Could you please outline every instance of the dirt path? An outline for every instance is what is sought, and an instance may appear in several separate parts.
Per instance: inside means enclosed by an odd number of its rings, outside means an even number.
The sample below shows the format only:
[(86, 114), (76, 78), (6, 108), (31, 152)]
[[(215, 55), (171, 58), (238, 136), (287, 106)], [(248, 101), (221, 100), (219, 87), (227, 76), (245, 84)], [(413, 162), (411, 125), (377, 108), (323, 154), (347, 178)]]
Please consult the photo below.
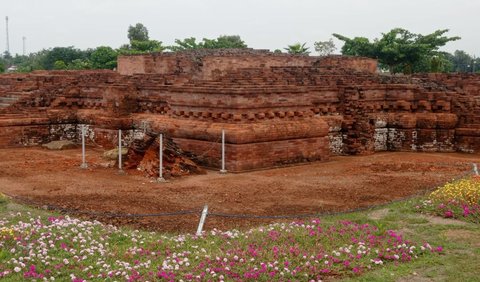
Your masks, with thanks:
[[(116, 169), (102, 167), (101, 151), (88, 150), (89, 170), (79, 170), (80, 150), (48, 151), (40, 148), (0, 149), (0, 192), (27, 198), (40, 205), (47, 204), (78, 210), (130, 213), (152, 213), (199, 209), (206, 203), (210, 206), (211, 211), (263, 215), (303, 214), (324, 211), (339, 211), (382, 203), (407, 196), (445, 182), (470, 170), (472, 162), (480, 163), (480, 155), (424, 153), (380, 153), (368, 156), (335, 157), (327, 162), (237, 174), (222, 175), (215, 171), (209, 171), (207, 175), (191, 176), (160, 184), (142, 176), (136, 171), (128, 171), (126, 175), (118, 175)], [(116, 224), (131, 224), (137, 227), (171, 231), (194, 231), (198, 216), (194, 215), (138, 219), (97, 219)], [(208, 217), (206, 228), (228, 228), (253, 225), (270, 220), (252, 220)]]

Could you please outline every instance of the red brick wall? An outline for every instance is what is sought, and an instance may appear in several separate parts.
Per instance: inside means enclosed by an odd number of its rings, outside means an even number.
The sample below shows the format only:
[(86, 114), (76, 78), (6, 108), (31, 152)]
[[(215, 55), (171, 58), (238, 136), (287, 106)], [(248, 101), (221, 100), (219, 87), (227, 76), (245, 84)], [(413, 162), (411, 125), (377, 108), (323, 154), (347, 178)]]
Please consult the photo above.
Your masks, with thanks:
[[(290, 164), (314, 161), (322, 161), (327, 160), (330, 154), (328, 137), (319, 137), (315, 138), (296, 139), (255, 143), (241, 144), (226, 144), (226, 170), (233, 172), (237, 172), (264, 168), (268, 168)], [(189, 139), (173, 138), (174, 142), (178, 144), (184, 151), (190, 152), (200, 157), (200, 164), (210, 167), (217, 168), (221, 167), (221, 144), (205, 141), (201, 141)]]

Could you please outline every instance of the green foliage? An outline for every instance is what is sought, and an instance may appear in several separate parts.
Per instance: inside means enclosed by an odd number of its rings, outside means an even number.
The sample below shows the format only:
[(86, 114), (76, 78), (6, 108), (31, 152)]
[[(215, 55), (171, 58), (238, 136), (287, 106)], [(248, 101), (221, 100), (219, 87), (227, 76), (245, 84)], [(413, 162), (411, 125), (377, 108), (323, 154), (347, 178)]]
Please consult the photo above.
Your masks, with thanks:
[(198, 49), (202, 48), (202, 47), (201, 43), (197, 43), (196, 40), (196, 38), (192, 37), (188, 38), (186, 38), (182, 40), (178, 39), (175, 39), (175, 44), (177, 44), (173, 46), (169, 46), (168, 49), (175, 52), (180, 51), (196, 49)]
[(97, 69), (112, 69), (116, 68), (117, 64), (117, 56), (118, 56), (117, 52), (110, 47), (104, 46), (100, 46), (95, 49), (92, 53), (90, 57), (90, 60), (92, 68)]
[(335, 45), (332, 38), (331, 38), (327, 41), (319, 41), (314, 43), (314, 47), (316, 52), (318, 52), (320, 56), (325, 56), (329, 55), (335, 51), (336, 49)]
[(3, 58), (6, 60), (8, 60), (12, 59), (12, 58), (11, 54), (7, 51), (6, 50), (3, 54)]
[[(459, 40), (461, 37), (449, 37), (445, 36), (449, 29), (439, 30), (427, 35), (415, 34), (401, 28), (395, 28), (387, 33), (383, 33), (381, 39), (376, 39), (371, 43), (369, 39), (362, 37), (356, 37), (352, 39), (338, 34), (332, 34), (338, 39), (345, 42), (341, 50), (344, 55), (362, 56), (374, 58), (378, 59), (381, 65), (388, 67), (391, 73), (400, 72), (407, 73), (411, 73), (417, 70), (423, 70), (432, 69), (436, 70), (441, 69), (442, 63), (438, 49), (451, 41)], [(426, 67), (426, 63), (431, 65)]]
[(4, 64), (3, 60), (0, 59), (0, 73), (6, 72), (5, 71), (6, 67), (5, 69), (5, 62)]
[(142, 24), (141, 23), (137, 23), (135, 26), (130, 25), (128, 29), (128, 40), (129, 38), (130, 42), (137, 41), (147, 41), (149, 40), (148, 31), (146, 27)]
[(62, 60), (58, 60), (54, 62), (54, 66), (53, 69), (58, 70), (66, 70), (67, 68), (67, 67), (66, 63)]
[(376, 58), (376, 53), (374, 45), (370, 42), (368, 38), (362, 37), (356, 37), (351, 39), (342, 35), (337, 34), (333, 34), (333, 36), (342, 41), (344, 41), (344, 44), (341, 50), (342, 55), (359, 56), (371, 57)]
[(307, 47), (305, 47), (306, 43), (300, 44), (302, 43), (295, 43), (297, 44), (290, 45), (289, 44), (287, 48), (283, 48), (290, 54), (305, 55), (307, 55), (311, 52), (307, 51), (310, 49)]
[(68, 47), (56, 47), (52, 49), (47, 52), (43, 62), (43, 68), (47, 70), (54, 69), (54, 65), (56, 61), (64, 61), (65, 65), (69, 65), (73, 61), (78, 59), (82, 59), (84, 60), (88, 58), (92, 50), (87, 50), (83, 51), (79, 49), (74, 48), (72, 45)]
[(156, 52), (161, 52), (167, 48), (162, 45), (162, 42), (154, 40), (140, 41), (139, 41), (133, 40), (130, 45), (124, 45), (120, 47), (117, 51), (117, 53), (123, 55), (140, 54)]
[(81, 70), (92, 69), (93, 67), (92, 62), (89, 60), (88, 59), (84, 60), (80, 59), (75, 59), (77, 60), (73, 60), (67, 67), (67, 69), (72, 70)]
[(449, 54), (447, 58), (450, 62), (452, 66), (450, 71), (457, 72), (477, 72), (480, 68), (480, 62), (479, 58), (475, 59), (464, 51), (460, 50), (456, 50), (453, 54)]
[(176, 45), (168, 47), (171, 51), (177, 52), (175, 51), (180, 51), (196, 49), (218, 49), (241, 48), (246, 48), (248, 47), (239, 35), (222, 35), (215, 39), (211, 39), (203, 38), (203, 42), (196, 42), (196, 38), (192, 37), (190, 38), (186, 38), (182, 40), (176, 39), (175, 42)]
[(237, 35), (222, 35), (217, 38), (212, 40), (204, 38), (202, 44), (203, 48), (211, 49), (230, 48), (247, 48), (247, 46), (243, 40)]

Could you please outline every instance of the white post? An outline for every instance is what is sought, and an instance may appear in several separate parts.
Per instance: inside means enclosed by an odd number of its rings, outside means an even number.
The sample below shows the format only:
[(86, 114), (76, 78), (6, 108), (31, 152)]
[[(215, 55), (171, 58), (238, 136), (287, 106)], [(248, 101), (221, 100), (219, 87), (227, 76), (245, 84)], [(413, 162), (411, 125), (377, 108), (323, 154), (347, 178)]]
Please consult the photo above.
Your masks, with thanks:
[(203, 226), (205, 222), (208, 212), (208, 205), (205, 205), (203, 209), (199, 223), (196, 234), (198, 236), (200, 236), (202, 232), (203, 228)]
[(222, 167), (220, 171), (220, 173), (224, 173), (223, 174), (227, 173), (227, 171), (225, 167), (225, 130), (222, 130), (222, 158), (221, 163), (222, 161)]
[(120, 172), (124, 171), (122, 169), (122, 133), (121, 129), (119, 129), (118, 134), (118, 167)]
[(166, 181), (163, 177), (163, 134), (160, 134), (159, 137), (159, 177), (157, 178), (157, 182), (166, 182)]
[(471, 164), (473, 165), (473, 173), (478, 176), (479, 174), (479, 172), (478, 167), (476, 163)]
[(89, 166), (87, 165), (86, 160), (85, 143), (85, 139), (86, 129), (84, 123), (81, 128), (81, 132), (82, 148), (82, 163), (80, 167), (80, 168), (85, 169)]

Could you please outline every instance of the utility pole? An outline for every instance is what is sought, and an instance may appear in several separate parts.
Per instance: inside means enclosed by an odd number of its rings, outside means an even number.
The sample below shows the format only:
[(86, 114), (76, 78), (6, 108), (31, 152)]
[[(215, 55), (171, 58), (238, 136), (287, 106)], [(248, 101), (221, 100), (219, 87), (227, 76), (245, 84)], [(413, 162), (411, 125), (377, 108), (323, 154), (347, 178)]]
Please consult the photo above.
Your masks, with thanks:
[(9, 42), (9, 34), (8, 19), (9, 21), (8, 16), (5, 17), (6, 23), (6, 50), (10, 55)]
[(26, 37), (24, 36), (22, 37), (23, 43), (23, 56), (27, 55), (26, 54)]
[(476, 59), (475, 55), (473, 56), (472, 69), (472, 73), (475, 73), (475, 69)]

